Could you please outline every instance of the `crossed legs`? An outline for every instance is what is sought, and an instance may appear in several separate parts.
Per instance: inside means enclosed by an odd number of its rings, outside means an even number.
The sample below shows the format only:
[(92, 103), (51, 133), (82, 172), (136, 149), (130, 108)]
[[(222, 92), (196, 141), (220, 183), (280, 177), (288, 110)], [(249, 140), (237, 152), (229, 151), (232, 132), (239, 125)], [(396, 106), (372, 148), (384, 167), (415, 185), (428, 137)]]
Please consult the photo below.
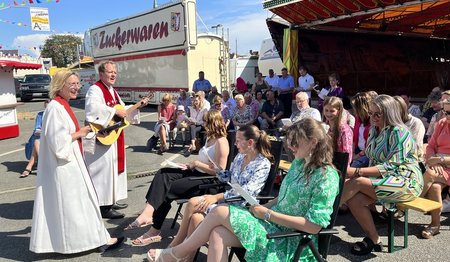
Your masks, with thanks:
[[(437, 174), (432, 168), (428, 168), (424, 174), (424, 187), (421, 196), (431, 200), (439, 202), (442, 204), (442, 199), (441, 194), (442, 190), (447, 183), (444, 177)], [(437, 209), (430, 212), (431, 216), (431, 222), (430, 226), (435, 227), (440, 227), (440, 219), (441, 209)]]

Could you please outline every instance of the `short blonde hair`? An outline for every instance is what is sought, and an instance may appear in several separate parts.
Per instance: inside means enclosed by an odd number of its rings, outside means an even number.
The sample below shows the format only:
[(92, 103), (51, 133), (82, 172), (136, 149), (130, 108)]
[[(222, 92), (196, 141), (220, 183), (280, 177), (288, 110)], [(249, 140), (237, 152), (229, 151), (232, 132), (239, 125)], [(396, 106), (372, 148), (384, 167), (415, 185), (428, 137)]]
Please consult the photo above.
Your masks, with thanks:
[(235, 96), (235, 100), (238, 101), (243, 101), (244, 100), (244, 96), (242, 94), (238, 94)]
[(80, 78), (79, 74), (70, 70), (59, 70), (53, 77), (49, 91), (49, 96), (51, 99), (55, 98), (58, 94), (63, 88), (66, 83), (67, 79), (73, 75), (77, 76), (78, 80)]
[(172, 95), (168, 93), (165, 93), (162, 97), (162, 102), (167, 101), (172, 101)]

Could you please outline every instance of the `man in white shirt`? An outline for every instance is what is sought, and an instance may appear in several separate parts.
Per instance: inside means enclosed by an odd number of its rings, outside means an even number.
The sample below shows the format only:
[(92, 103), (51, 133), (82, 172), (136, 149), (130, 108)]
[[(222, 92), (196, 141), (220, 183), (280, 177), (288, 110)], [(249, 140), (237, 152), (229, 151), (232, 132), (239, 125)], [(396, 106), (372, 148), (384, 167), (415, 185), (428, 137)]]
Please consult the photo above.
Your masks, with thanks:
[(273, 69), (269, 69), (269, 75), (265, 77), (265, 81), (267, 82), (269, 86), (269, 90), (277, 91), (278, 89), (278, 81), (279, 77), (276, 75), (274, 73)]
[(298, 91), (302, 91), (307, 93), (308, 94), (308, 98), (311, 99), (311, 90), (313, 90), (314, 84), (314, 78), (309, 74), (307, 70), (304, 66), (300, 66), (299, 68), (299, 72), (300, 76), (298, 79)]

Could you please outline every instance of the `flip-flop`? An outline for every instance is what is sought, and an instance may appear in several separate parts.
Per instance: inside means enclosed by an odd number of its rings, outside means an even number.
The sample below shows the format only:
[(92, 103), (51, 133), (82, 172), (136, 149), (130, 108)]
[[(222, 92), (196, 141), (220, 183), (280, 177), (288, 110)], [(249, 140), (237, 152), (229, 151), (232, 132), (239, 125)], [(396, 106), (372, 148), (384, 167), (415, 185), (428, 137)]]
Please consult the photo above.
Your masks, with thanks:
[(132, 241), (132, 246), (146, 246), (153, 243), (161, 242), (162, 238), (160, 235), (153, 236), (147, 237), (145, 236), (148, 236), (146, 232), (145, 234)]
[(173, 250), (172, 248), (168, 248), (166, 249), (155, 249), (155, 255), (154, 257), (150, 256), (150, 249), (147, 253), (147, 257), (150, 262), (162, 261), (164, 259), (160, 256), (166, 255), (170, 255), (171, 259), (175, 260), (176, 262), (187, 261), (185, 260), (189, 257), (180, 258), (176, 257), (173, 252)]
[(25, 169), (19, 177), (20, 178), (24, 178), (29, 176), (29, 175), (32, 171), (28, 169)]
[(136, 219), (125, 228), (124, 227), (124, 231), (130, 230), (138, 228), (146, 227), (147, 226), (152, 225), (152, 222), (145, 223), (141, 224), (140, 225), (137, 219)]

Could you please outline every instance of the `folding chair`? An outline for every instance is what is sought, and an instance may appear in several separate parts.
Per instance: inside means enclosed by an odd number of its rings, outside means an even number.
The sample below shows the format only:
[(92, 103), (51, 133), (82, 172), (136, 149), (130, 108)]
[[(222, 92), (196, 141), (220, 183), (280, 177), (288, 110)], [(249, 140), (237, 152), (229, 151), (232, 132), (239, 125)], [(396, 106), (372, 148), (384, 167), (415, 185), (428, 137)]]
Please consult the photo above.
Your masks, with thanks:
[[(333, 212), (332, 212), (329, 226), (319, 231), (318, 236), (318, 249), (314, 244), (311, 238), (311, 234), (304, 232), (295, 230), (288, 232), (283, 232), (267, 234), (268, 239), (282, 238), (300, 236), (302, 237), (298, 245), (294, 256), (293, 261), (298, 261), (301, 253), (305, 247), (309, 247), (313, 253), (317, 261), (325, 261), (328, 253), (331, 237), (334, 234), (338, 233), (337, 229), (333, 229), (337, 216), (339, 208), (340, 200), (347, 170), (348, 160), (349, 155), (346, 153), (334, 152), (333, 163), (339, 174), (339, 193), (336, 197), (333, 206)], [(234, 253), (238, 257), (239, 261), (244, 261), (245, 249), (241, 248), (232, 248), (229, 257), (230, 262)]]

